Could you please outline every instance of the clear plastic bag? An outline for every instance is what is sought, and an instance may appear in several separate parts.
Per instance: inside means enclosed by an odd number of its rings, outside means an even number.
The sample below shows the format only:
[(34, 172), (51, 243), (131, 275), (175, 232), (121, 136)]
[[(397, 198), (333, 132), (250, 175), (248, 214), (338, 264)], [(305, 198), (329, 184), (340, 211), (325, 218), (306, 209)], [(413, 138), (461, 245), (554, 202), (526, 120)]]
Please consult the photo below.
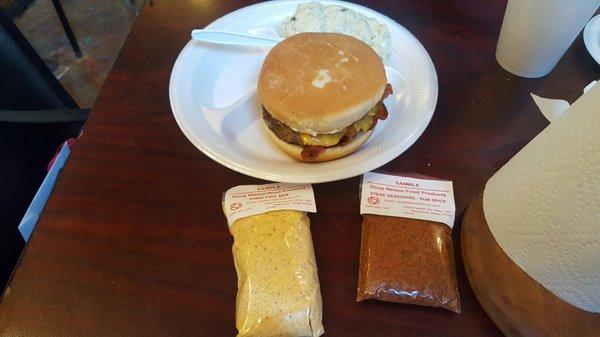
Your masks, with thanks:
[(370, 299), (445, 308), (454, 312), (461, 313), (450, 228), (444, 224), (432, 221), (366, 214), (363, 217), (359, 276), (357, 294), (357, 301)]
[(319, 336), (324, 333), (322, 322), (322, 303), (310, 227), (310, 221), (305, 212), (289, 210), (268, 212), (239, 219), (232, 224), (230, 231), (234, 238), (233, 253), (238, 279), (238, 291), (236, 305), (236, 326), (239, 332), (238, 337), (256, 336), (265, 337), (273, 336), (282, 337)]

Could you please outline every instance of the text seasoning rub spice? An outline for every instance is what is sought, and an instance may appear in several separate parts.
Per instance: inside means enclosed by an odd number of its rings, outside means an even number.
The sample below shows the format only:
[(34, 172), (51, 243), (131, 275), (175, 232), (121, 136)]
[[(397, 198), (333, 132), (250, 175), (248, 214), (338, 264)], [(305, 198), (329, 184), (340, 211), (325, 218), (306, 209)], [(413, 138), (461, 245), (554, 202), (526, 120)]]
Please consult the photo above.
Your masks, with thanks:
[(370, 299), (443, 308), (460, 313), (460, 304), (451, 236), (455, 209), (451, 181), (428, 180), (378, 174), (368, 172), (363, 177), (361, 196), (361, 213), (363, 217), (359, 275), (357, 293), (357, 301)]
[(310, 230), (310, 222), (306, 212), (315, 210), (313, 192), (310, 185), (275, 184), (238, 186), (225, 192), (223, 203), (223, 209), (230, 225), (229, 229), (234, 238), (233, 250), (234, 262), (238, 278), (238, 292), (236, 302), (236, 326), (239, 332), (237, 336), (284, 336), (293, 337), (322, 335), (324, 331), (322, 324), (322, 303), (312, 240)]

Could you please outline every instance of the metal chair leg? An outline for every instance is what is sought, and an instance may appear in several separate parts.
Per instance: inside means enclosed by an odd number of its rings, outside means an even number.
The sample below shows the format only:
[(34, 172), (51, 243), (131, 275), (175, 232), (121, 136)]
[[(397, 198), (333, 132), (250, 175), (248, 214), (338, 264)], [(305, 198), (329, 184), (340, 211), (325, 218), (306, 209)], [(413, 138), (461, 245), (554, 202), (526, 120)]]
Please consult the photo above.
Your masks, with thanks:
[(79, 46), (73, 31), (69, 23), (65, 14), (62, 6), (59, 0), (51, 0), (54, 6), (63, 27), (71, 45), (77, 57), (80, 58), (82, 57), (82, 53)]

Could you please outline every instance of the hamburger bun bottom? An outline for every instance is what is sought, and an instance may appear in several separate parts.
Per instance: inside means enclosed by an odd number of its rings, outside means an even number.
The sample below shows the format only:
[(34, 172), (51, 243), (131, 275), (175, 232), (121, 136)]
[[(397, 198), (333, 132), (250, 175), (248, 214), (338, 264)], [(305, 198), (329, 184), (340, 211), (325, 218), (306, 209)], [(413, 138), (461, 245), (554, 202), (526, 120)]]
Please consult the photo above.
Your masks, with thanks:
[(301, 153), (304, 147), (288, 143), (282, 140), (272, 131), (269, 128), (266, 124), (263, 118), (261, 118), (261, 123), (267, 134), (272, 141), (289, 156), (299, 161), (306, 162), (323, 162), (338, 159), (350, 155), (356, 151), (367, 141), (374, 131), (374, 128), (365, 132), (359, 134), (351, 140), (351, 142), (344, 145), (337, 145), (332, 147), (328, 147), (320, 154), (315, 158), (311, 160), (306, 160), (302, 158)]

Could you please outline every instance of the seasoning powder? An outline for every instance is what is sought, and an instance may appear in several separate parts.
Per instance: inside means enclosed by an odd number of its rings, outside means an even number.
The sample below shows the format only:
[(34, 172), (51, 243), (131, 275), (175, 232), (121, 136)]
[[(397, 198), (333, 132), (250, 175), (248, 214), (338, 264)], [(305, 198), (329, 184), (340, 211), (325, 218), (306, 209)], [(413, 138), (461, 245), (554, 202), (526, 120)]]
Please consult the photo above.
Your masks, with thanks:
[(444, 308), (459, 313), (460, 306), (451, 238), (451, 230), (447, 225), (432, 221), (377, 215), (363, 214), (362, 235), (360, 258), (360, 266), (357, 295), (357, 301), (371, 299)]
[(237, 220), (231, 225), (230, 230), (234, 238), (233, 252), (235, 265), (238, 277), (238, 292), (236, 304), (236, 326), (239, 332), (237, 337), (254, 336), (266, 337), (271, 336), (321, 336), (324, 332), (322, 321), (322, 303), (308, 216), (305, 212), (293, 210), (279, 210), (248, 216)]

